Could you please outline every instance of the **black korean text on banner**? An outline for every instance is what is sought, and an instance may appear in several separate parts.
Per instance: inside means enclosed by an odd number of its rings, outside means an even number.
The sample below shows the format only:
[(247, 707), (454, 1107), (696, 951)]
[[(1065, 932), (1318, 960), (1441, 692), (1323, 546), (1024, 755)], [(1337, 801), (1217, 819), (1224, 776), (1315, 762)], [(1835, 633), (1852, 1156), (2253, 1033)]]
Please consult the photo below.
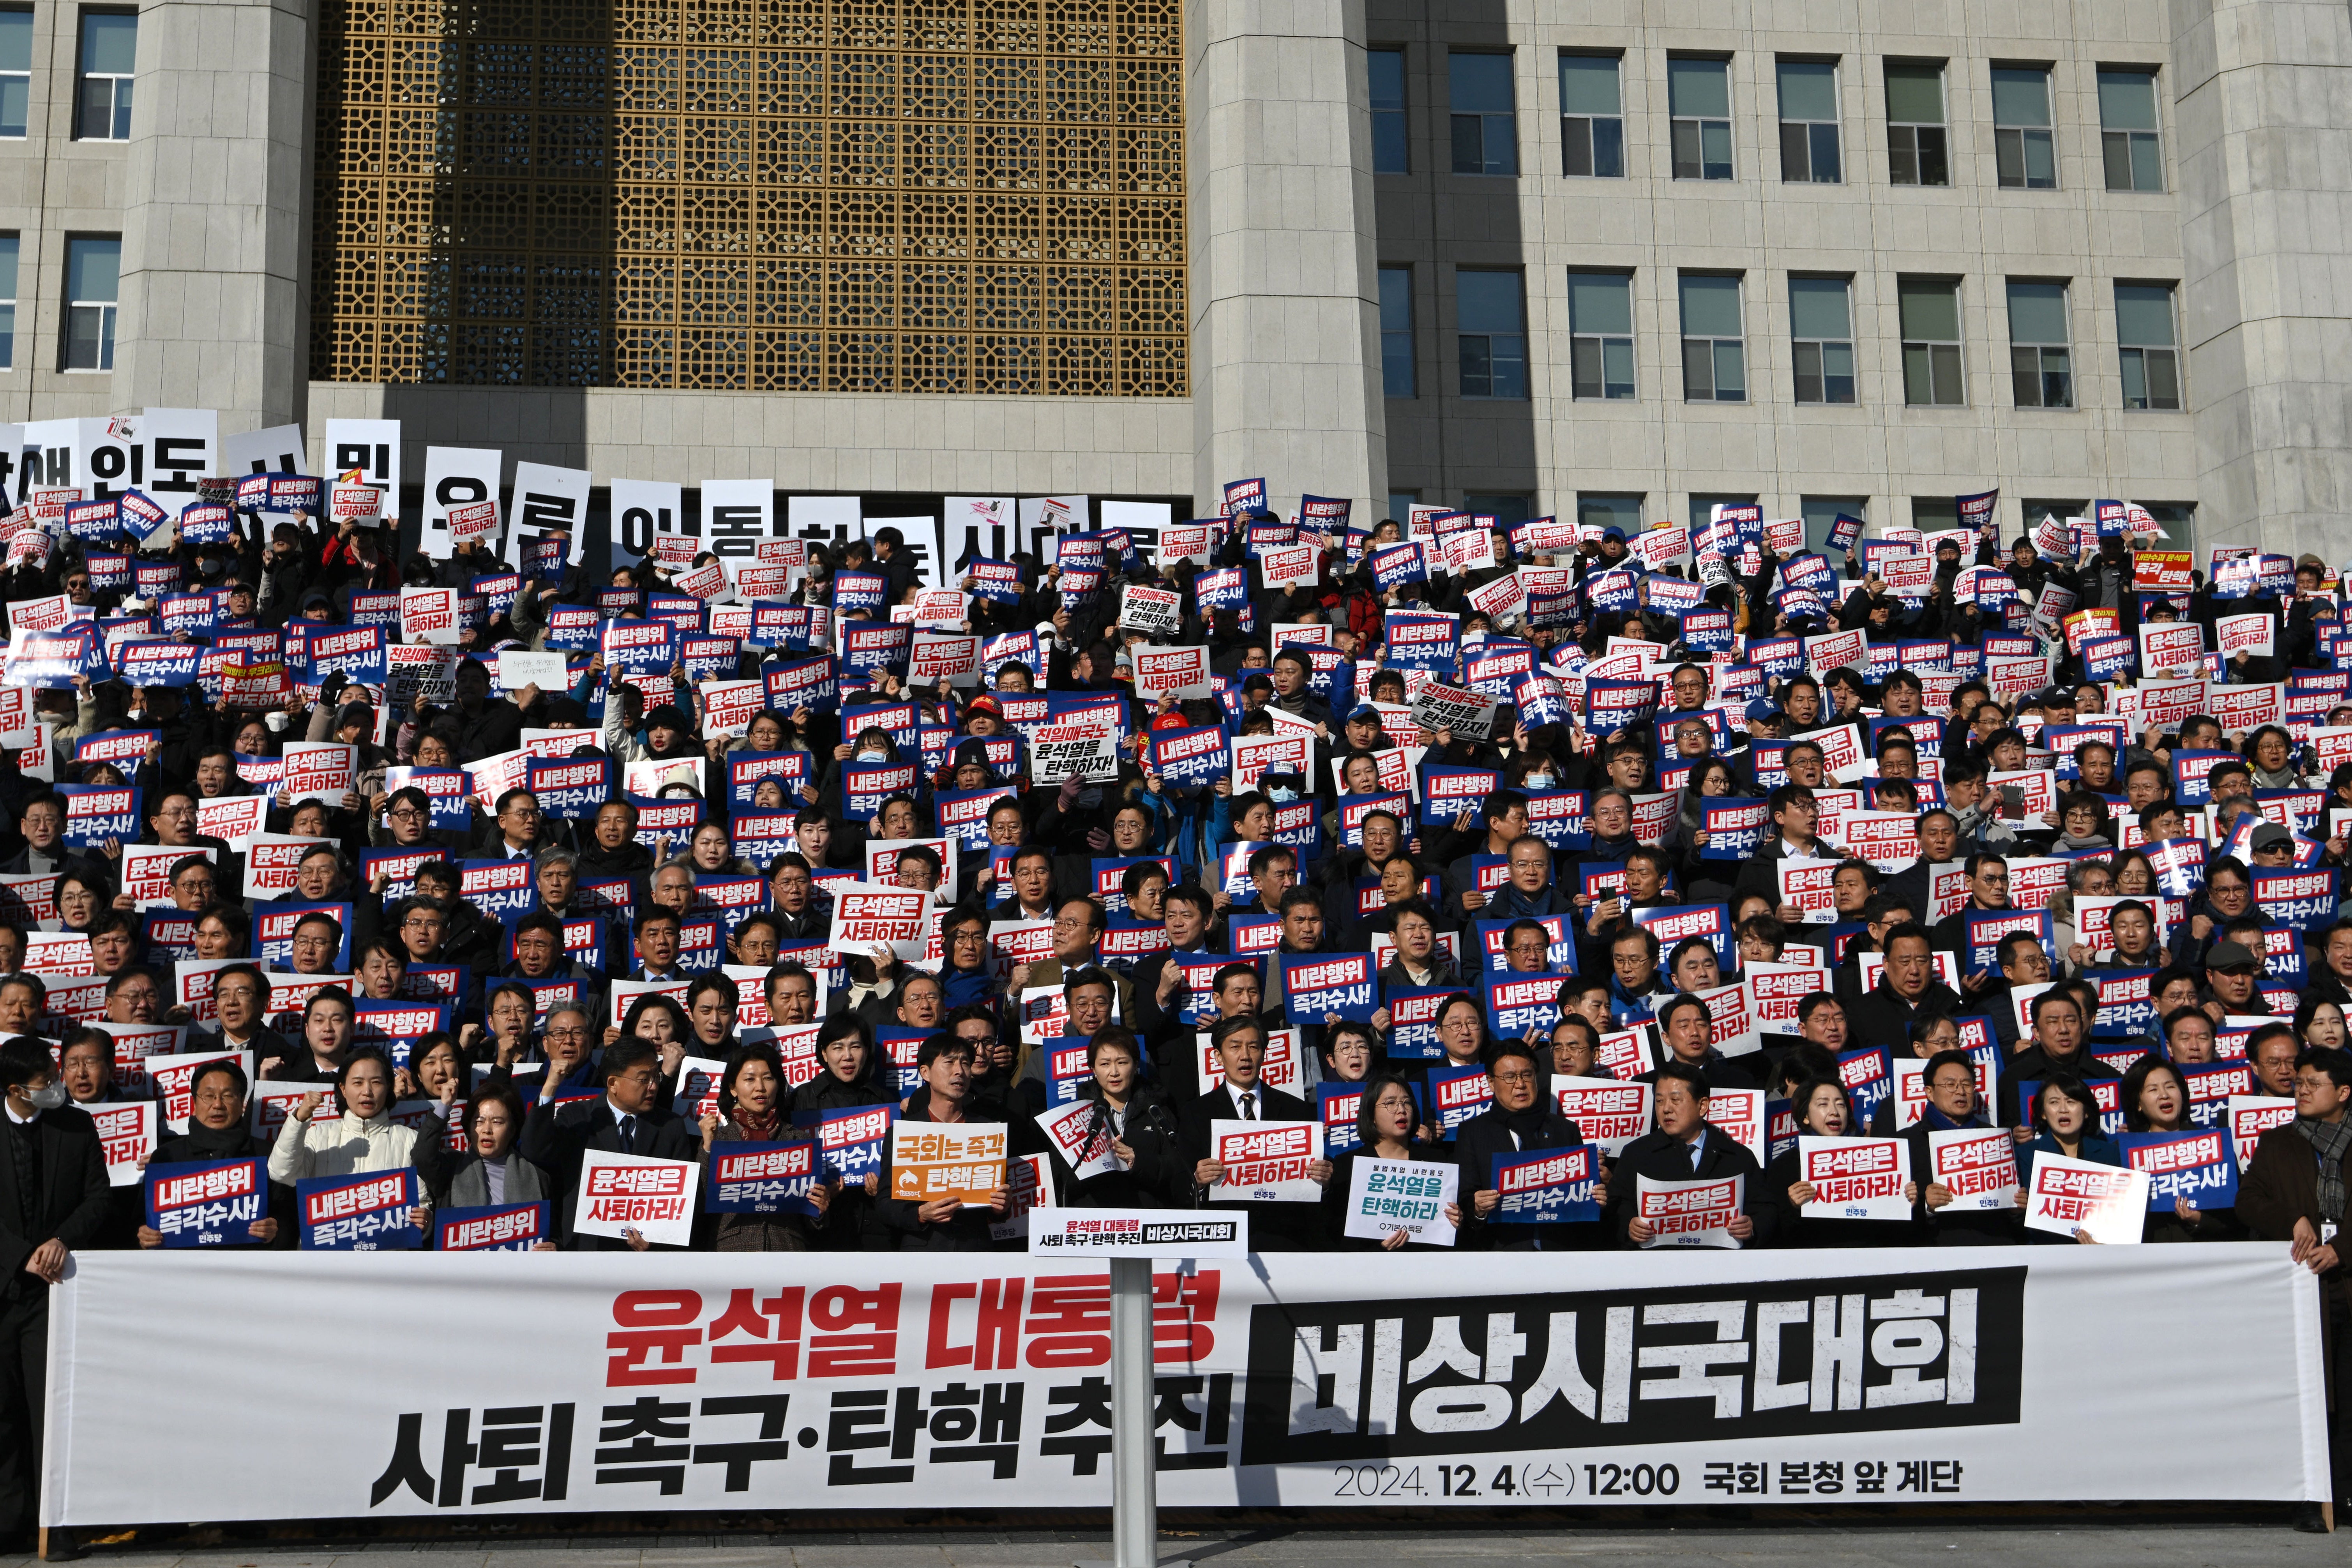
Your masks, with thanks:
[(198, 482), (219, 472), (219, 413), (212, 409), (150, 407), (142, 412), (135, 427), (144, 450), (145, 480), (141, 489), (173, 512), (197, 500)]
[(499, 501), (503, 453), (496, 448), (428, 447), (426, 450), (420, 549), (434, 559), (448, 559), (454, 552), (454, 541), (449, 514), (453, 510)]
[(576, 565), (582, 563), (592, 478), (588, 470), (518, 461), (507, 511), (504, 558), (509, 564), (520, 568), (524, 564), (523, 548), (528, 542), (560, 531), (568, 534), (567, 563)]
[(773, 480), (762, 479), (705, 479), (700, 486), (704, 546), (728, 562), (752, 561), (761, 542), (776, 536)]
[(653, 553), (656, 534), (695, 534), (695, 525), (685, 514), (681, 484), (614, 478), (610, 484), (612, 544), (616, 566)]
[[(2025, 1270), (2021, 1267), (1937, 1274), (1930, 1293), (1916, 1275), (1891, 1275), (1787, 1282), (1411, 1301), (1288, 1303), (1253, 1311), (1243, 1464), (1349, 1463), (1411, 1456), (1705, 1441), (1736, 1425), (1741, 1437), (1814, 1436), (2017, 1423), (2021, 1415)], [(1904, 1332), (1873, 1339), (1873, 1325), (1899, 1316)], [(1817, 1344), (1831, 1347), (1816, 1376)]]
[[(397, 523), (402, 517), (402, 423), (395, 419), (330, 419), (324, 423), (323, 442), (326, 471), (339, 475), (357, 468), (363, 482), (385, 488), (383, 515), (388, 523)], [(230, 437), (228, 443), (233, 447), (237, 438)]]

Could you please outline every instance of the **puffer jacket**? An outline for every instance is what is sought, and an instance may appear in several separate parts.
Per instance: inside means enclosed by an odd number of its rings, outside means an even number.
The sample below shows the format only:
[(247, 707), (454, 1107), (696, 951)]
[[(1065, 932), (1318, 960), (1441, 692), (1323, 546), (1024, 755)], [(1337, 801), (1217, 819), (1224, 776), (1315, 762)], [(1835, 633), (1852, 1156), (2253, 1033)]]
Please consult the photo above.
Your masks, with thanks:
[(299, 1128), (286, 1127), (270, 1152), (268, 1169), (272, 1181), (289, 1186), (301, 1179), (406, 1168), (416, 1164), (417, 1139), (413, 1129), (391, 1121), (387, 1113), (362, 1119), (347, 1114), (332, 1119), (316, 1116)]

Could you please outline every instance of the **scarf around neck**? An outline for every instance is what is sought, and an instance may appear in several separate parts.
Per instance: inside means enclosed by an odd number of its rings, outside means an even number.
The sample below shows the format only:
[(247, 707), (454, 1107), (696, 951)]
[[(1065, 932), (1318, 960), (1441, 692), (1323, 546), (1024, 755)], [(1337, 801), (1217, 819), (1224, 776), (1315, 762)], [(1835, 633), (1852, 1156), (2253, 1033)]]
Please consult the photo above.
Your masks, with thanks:
[(2318, 1204), (2322, 1217), (2340, 1223), (2345, 1216), (2347, 1193), (2343, 1164), (2347, 1152), (2352, 1152), (2352, 1122), (2341, 1121), (2330, 1122), (2298, 1116), (2292, 1126), (2311, 1145), (2318, 1156), (2317, 1164)]

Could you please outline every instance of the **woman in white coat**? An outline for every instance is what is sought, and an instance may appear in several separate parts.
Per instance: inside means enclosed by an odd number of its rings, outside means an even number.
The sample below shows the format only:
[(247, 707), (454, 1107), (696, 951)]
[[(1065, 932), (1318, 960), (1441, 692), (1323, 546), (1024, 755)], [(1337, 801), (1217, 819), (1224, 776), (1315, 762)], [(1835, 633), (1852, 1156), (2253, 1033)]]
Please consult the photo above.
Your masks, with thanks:
[[(289, 1186), (303, 1179), (420, 1166), (423, 1192), (432, 1191), (443, 1140), (419, 1138), (415, 1131), (390, 1119), (393, 1075), (382, 1052), (365, 1047), (352, 1053), (341, 1065), (335, 1086), (342, 1114), (331, 1119), (317, 1116), (324, 1097), (317, 1092), (306, 1095), (298, 1102), (269, 1155), (271, 1181)], [(429, 1204), (419, 1203), (413, 1217), (420, 1227), (429, 1226)]]

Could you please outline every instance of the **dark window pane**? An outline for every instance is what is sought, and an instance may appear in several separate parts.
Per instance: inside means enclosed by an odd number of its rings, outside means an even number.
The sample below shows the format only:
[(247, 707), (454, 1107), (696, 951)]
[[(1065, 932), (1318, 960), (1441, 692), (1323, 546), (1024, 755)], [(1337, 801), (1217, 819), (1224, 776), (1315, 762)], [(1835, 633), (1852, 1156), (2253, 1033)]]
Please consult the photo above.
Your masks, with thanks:
[(2017, 347), (2011, 350), (2013, 395), (2016, 405), (2021, 407), (2033, 407), (2042, 405), (2042, 384), (2038, 350), (2028, 347)]
[(1563, 117), (1564, 174), (1570, 176), (1591, 176), (1593, 173), (1592, 121), (1582, 117)]
[(1933, 405), (1934, 401), (1933, 375), (1928, 345), (1921, 343), (1906, 343), (1903, 349), (1906, 396), (1906, 403), (1915, 405)]
[(2133, 188), (2144, 192), (2161, 192), (2164, 188), (2158, 137), (2148, 133), (2134, 133), (2131, 137), (2131, 155)]
[(1409, 155), (1405, 117), (1400, 112), (1381, 111), (1373, 114), (1375, 173), (1409, 173)]
[(2044, 350), (2042, 354), (2043, 406), (2053, 408), (2071, 408), (2073, 405), (2070, 362), (2070, 355), (2066, 351)]
[(1796, 400), (1801, 403), (1820, 403), (1824, 401), (1821, 361), (1821, 344), (1801, 342), (1792, 345)]
[(1714, 395), (1712, 371), (1712, 344), (1710, 341), (1685, 339), (1683, 345), (1685, 401), (1711, 401)]
[(2026, 183), (2029, 188), (2054, 188), (2055, 181), (2053, 134), (2049, 130), (2029, 130), (2022, 132)]
[(1997, 129), (1995, 133), (1997, 177), (1999, 185), (2004, 188), (2022, 188), (2025, 184), (2024, 157), (2021, 132)]
[(2106, 187), (2112, 191), (2127, 191), (2133, 187), (2127, 134), (2115, 132), (2105, 132), (2102, 136), (2103, 157)]
[(1452, 168), (1455, 174), (1476, 174), (1484, 173), (1484, 154), (1481, 119), (1475, 115), (1456, 114), (1452, 116)]
[(1490, 395), (1492, 376), (1487, 337), (1465, 335), (1459, 338), (1460, 376), (1460, 395), (1464, 396), (1486, 396)]
[(1826, 402), (1851, 405), (1855, 398), (1855, 379), (1853, 374), (1852, 345), (1843, 342), (1822, 344), (1823, 365), (1823, 388)]
[(1624, 176), (1623, 152), (1623, 128), (1622, 119), (1599, 119), (1592, 122), (1594, 174), (1602, 177), (1620, 178)]
[(1807, 183), (1812, 178), (1808, 153), (1808, 127), (1801, 123), (1783, 122), (1780, 126), (1780, 154), (1783, 181), (1790, 183)]
[(1890, 127), (1889, 137), (1890, 183), (1896, 184), (1919, 184), (1917, 158), (1915, 149), (1915, 130), (1906, 126)]
[(2146, 351), (2149, 406), (2160, 409), (2179, 409), (2181, 405), (2177, 370), (2177, 357), (2172, 351)]
[(23, 76), (0, 77), (0, 137), (24, 137), (26, 133), (28, 118), (29, 78)]
[(1676, 121), (1672, 126), (1673, 157), (1673, 177), (1676, 179), (1697, 179), (1702, 177), (1699, 128), (1695, 121)]
[(1947, 153), (1947, 133), (1944, 129), (1921, 127), (1916, 130), (1918, 147), (1919, 184), (1925, 186), (1947, 186), (1950, 183)]
[(1960, 350), (1958, 344), (1931, 344), (1931, 353), (1935, 369), (1936, 402), (1940, 405), (1959, 405), (1964, 400)]
[(1572, 341), (1571, 356), (1572, 396), (1579, 398), (1599, 398), (1602, 396), (1601, 350), (1598, 339), (1579, 338)]
[(85, 78), (81, 82), (79, 123), (77, 135), (84, 139), (108, 139), (110, 135), (112, 113), (112, 82), (110, 79)]
[(2144, 350), (2125, 347), (2120, 353), (2120, 365), (2124, 407), (2128, 410), (2139, 410), (2149, 407)]
[(1523, 399), (1527, 397), (1525, 343), (1522, 337), (1498, 335), (1490, 340), (1493, 366), (1493, 396), (1500, 398)]
[(1744, 356), (1744, 345), (1738, 342), (1717, 341), (1713, 345), (1714, 381), (1717, 401), (1738, 402), (1746, 399)]
[(1812, 177), (1816, 183), (1842, 183), (1841, 158), (1837, 126), (1831, 123), (1815, 123), (1809, 128), (1811, 132)]

